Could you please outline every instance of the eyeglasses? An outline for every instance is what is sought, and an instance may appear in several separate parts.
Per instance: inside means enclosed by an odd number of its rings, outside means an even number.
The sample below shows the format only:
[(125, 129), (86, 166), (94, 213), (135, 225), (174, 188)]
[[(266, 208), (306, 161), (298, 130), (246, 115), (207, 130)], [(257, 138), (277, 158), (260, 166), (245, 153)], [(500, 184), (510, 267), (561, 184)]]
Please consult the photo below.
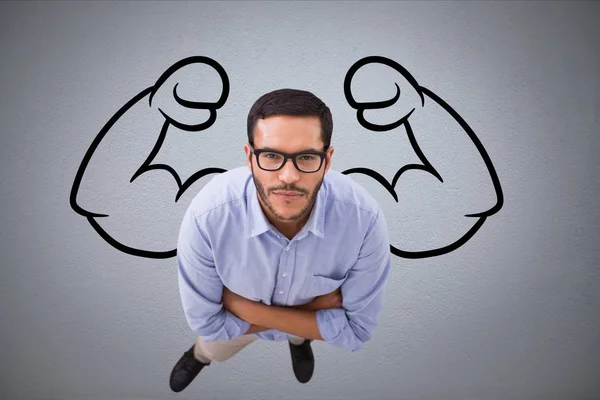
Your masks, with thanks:
[(265, 171), (276, 171), (280, 169), (286, 164), (287, 160), (291, 158), (296, 168), (300, 171), (306, 173), (313, 173), (319, 171), (327, 154), (327, 153), (310, 150), (291, 154), (268, 149), (254, 149), (252, 145), (249, 145), (250, 149), (253, 154), (255, 154), (258, 166)]

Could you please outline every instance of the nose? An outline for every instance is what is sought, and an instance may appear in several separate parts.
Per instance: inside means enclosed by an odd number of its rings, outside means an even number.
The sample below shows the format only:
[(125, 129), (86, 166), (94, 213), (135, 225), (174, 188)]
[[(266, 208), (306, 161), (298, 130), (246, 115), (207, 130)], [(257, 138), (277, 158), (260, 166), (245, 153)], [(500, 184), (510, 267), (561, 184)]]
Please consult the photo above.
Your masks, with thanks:
[(299, 172), (296, 168), (291, 159), (288, 159), (283, 167), (279, 171), (279, 180), (287, 184), (296, 183), (299, 179)]

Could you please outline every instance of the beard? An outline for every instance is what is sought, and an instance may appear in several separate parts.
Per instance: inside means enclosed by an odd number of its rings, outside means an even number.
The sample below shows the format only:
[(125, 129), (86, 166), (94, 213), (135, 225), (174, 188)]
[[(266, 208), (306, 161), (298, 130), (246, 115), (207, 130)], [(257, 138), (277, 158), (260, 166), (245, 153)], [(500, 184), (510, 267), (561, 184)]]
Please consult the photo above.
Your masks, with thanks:
[[(317, 195), (323, 182), (324, 176), (321, 179), (317, 184), (312, 191), (292, 185), (285, 185), (273, 187), (267, 189), (258, 181), (253, 173), (253, 180), (260, 198), (270, 211), (278, 220), (288, 222), (296, 221), (300, 219), (310, 212), (316, 200)], [(281, 215), (274, 207), (269, 198), (268, 194), (272, 193), (274, 191), (296, 191), (308, 196), (308, 201), (305, 207), (298, 213), (288, 217)], [(253, 172), (253, 166), (251, 171)]]

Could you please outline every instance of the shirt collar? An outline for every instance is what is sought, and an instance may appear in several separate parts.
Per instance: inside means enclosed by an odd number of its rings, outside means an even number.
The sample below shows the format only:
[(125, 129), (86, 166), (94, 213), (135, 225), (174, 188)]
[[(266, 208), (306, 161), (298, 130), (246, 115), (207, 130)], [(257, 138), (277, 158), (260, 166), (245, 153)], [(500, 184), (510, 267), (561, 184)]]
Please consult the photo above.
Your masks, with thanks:
[(255, 185), (253, 179), (250, 179), (248, 184), (247, 197), (248, 206), (247, 207), (247, 237), (250, 238), (255, 237), (269, 230), (269, 223), (260, 205)]
[[(255, 184), (252, 179), (248, 182), (247, 199), (248, 204), (247, 211), (247, 238), (255, 237), (269, 230), (272, 225), (269, 223), (259, 202)], [(306, 235), (301, 232), (308, 230), (318, 237), (323, 238), (324, 234), (325, 207), (327, 196), (327, 188), (324, 180), (319, 191), (313, 208), (305, 226), (300, 232), (299, 240)]]
[(323, 238), (324, 234), (325, 207), (327, 196), (327, 190), (326, 185), (324, 180), (318, 192), (316, 200), (313, 208), (305, 226), (307, 230), (311, 232), (318, 237)]

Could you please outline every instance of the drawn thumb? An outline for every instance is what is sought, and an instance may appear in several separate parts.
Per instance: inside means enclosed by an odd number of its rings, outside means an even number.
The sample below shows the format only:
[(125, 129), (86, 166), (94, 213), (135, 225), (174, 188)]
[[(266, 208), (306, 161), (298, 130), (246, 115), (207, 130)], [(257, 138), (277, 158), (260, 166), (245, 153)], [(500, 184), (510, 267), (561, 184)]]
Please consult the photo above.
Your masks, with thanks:
[(199, 131), (208, 128), (215, 122), (217, 114), (216, 110), (222, 107), (228, 98), (230, 87), (228, 77), (223, 67), (217, 62), (208, 57), (200, 56), (194, 56), (179, 61), (165, 71), (157, 81), (149, 98), (150, 106), (159, 110), (166, 119), (177, 128), (187, 131)]

